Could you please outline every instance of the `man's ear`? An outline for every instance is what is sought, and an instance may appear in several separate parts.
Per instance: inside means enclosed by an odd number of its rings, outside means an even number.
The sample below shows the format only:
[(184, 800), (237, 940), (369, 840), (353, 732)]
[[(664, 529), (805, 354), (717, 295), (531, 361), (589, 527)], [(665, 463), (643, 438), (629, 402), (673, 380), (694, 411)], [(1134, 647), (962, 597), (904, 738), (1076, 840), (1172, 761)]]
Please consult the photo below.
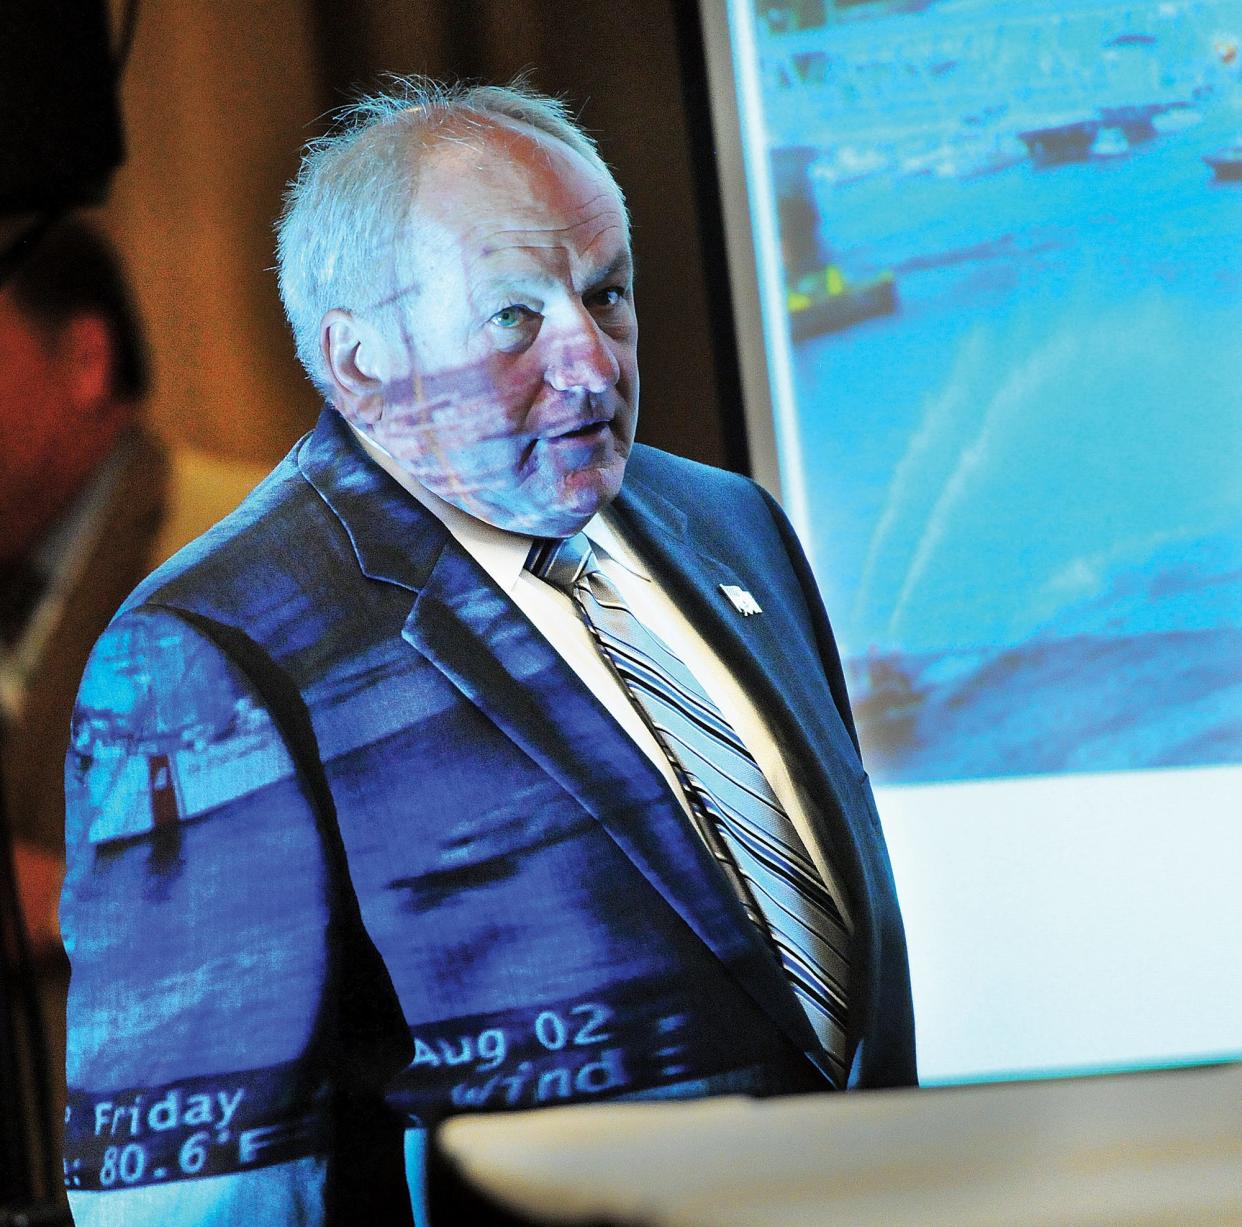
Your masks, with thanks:
[(80, 315), (72, 318), (62, 328), (55, 342), (55, 353), (65, 377), (65, 385), (72, 407), (80, 414), (96, 412), (112, 400), (114, 367), (113, 340), (108, 326), (103, 318), (93, 315)]
[(394, 374), (391, 345), (376, 326), (338, 307), (325, 313), (320, 328), (321, 351), (334, 391), (333, 401), (341, 413), (353, 424), (364, 429), (378, 420), (383, 408), (385, 387)]

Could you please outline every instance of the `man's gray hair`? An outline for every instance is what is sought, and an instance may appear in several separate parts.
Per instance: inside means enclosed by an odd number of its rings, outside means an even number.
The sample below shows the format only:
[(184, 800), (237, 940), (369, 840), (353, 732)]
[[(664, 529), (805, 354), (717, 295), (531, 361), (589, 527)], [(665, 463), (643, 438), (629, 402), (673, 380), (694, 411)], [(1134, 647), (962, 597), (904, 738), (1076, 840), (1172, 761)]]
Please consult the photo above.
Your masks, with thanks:
[(395, 78), (387, 90), (360, 98), (339, 111), (332, 131), (306, 145), (298, 174), (286, 191), (284, 208), (276, 227), (279, 289), (299, 357), (316, 389), (330, 398), (331, 385), (320, 347), (320, 324), (326, 312), (337, 307), (384, 323), (382, 307), (397, 296), (409, 277), (401, 258), (403, 233), (413, 201), (421, 158), (440, 141), (465, 142), (497, 122), (518, 121), (557, 139), (581, 155), (613, 185), (624, 210), (624, 197), (591, 138), (578, 124), (563, 101), (534, 91), (521, 78), (506, 86), (438, 82), (426, 77)]

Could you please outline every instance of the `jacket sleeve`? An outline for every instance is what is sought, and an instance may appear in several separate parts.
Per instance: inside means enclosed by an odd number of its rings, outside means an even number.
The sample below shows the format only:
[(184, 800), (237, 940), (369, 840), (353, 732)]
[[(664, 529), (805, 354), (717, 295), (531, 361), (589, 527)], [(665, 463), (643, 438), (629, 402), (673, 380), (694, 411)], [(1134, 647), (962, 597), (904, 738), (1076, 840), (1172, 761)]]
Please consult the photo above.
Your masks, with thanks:
[(66, 769), (67, 870), (60, 918), (72, 969), (68, 1015), (65, 1171), (77, 1227), (257, 1223), (329, 1224), (341, 1111), (341, 1020), (331, 990), (341, 962), (338, 887), (322, 805), (253, 675), (200, 624), (167, 609), (139, 609), (119, 616), (96, 646), (79, 690)]

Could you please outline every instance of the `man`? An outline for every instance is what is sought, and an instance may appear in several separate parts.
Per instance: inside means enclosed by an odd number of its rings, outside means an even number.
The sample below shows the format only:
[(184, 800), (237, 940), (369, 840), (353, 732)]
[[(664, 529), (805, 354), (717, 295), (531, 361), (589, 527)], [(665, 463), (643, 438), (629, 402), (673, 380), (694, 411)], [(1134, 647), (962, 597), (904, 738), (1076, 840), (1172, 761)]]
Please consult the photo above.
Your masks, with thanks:
[(523, 89), (422, 87), (358, 105), (344, 131), (311, 146), (280, 226), (281, 287), (300, 357), (329, 402), (316, 428), (237, 512), (139, 588), (99, 644), (82, 684), (67, 775), (72, 853), (62, 917), (74, 965), (67, 1158), (79, 1222), (408, 1221), (409, 1207), (393, 1210), (404, 1162), (417, 1205), (419, 1132), (449, 1114), (627, 1097), (794, 1093), (914, 1081), (913, 1040), (905, 949), (886, 853), (855, 744), (835, 649), (806, 564), (780, 511), (754, 484), (633, 445), (639, 381), (628, 221), (619, 188), (561, 105)]

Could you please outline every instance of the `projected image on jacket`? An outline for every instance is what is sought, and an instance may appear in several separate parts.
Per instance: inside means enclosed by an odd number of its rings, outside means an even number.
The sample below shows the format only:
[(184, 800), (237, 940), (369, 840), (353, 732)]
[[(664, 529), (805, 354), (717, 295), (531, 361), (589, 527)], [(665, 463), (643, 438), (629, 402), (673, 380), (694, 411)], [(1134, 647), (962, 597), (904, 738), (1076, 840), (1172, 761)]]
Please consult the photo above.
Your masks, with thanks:
[[(69, 1001), (80, 1041), (69, 1045), (65, 1177), (71, 1190), (121, 1190), (297, 1164), (346, 1143), (330, 1083), (336, 1075), (339, 997), (366, 1015), (373, 1034), (351, 1074), (412, 1126), (429, 1126), (450, 1115), (604, 1100), (823, 1087), (822, 1075), (730, 977), (750, 974), (763, 949), (735, 917), (736, 900), (705, 889), (714, 865), (660, 778), (599, 785), (608, 798), (604, 820), (678, 840), (678, 880), (696, 901), (698, 923), (721, 936), (713, 950), (657, 895), (641, 903), (650, 886), (601, 821), (472, 704), (462, 704), (441, 670), (412, 651), (400, 633), (410, 597), (395, 585), (378, 605), (311, 607), (286, 576), (273, 575), (254, 601), (300, 669), (327, 656), (320, 681), (299, 698), (260, 667), (252, 678), (227, 652), (247, 653), (222, 627), (166, 610), (129, 613), (100, 640), (79, 694), (66, 777), (72, 846), (63, 913), (65, 944), (75, 962)], [(482, 589), (470, 615), (485, 626), (507, 617), (521, 638), (488, 694), (494, 705), (505, 687), (540, 690), (585, 740), (562, 748), (591, 770), (590, 697), (566, 689), (564, 664), (497, 592)], [(432, 763), (469, 744), (477, 767), (410, 777), (408, 763)], [(353, 891), (367, 935), (339, 918)], [(323, 776), (302, 755), (309, 737), (322, 752)], [(385, 971), (369, 970), (368, 941), (379, 951)], [(346, 444), (348, 429), (333, 415), (332, 430)]]

